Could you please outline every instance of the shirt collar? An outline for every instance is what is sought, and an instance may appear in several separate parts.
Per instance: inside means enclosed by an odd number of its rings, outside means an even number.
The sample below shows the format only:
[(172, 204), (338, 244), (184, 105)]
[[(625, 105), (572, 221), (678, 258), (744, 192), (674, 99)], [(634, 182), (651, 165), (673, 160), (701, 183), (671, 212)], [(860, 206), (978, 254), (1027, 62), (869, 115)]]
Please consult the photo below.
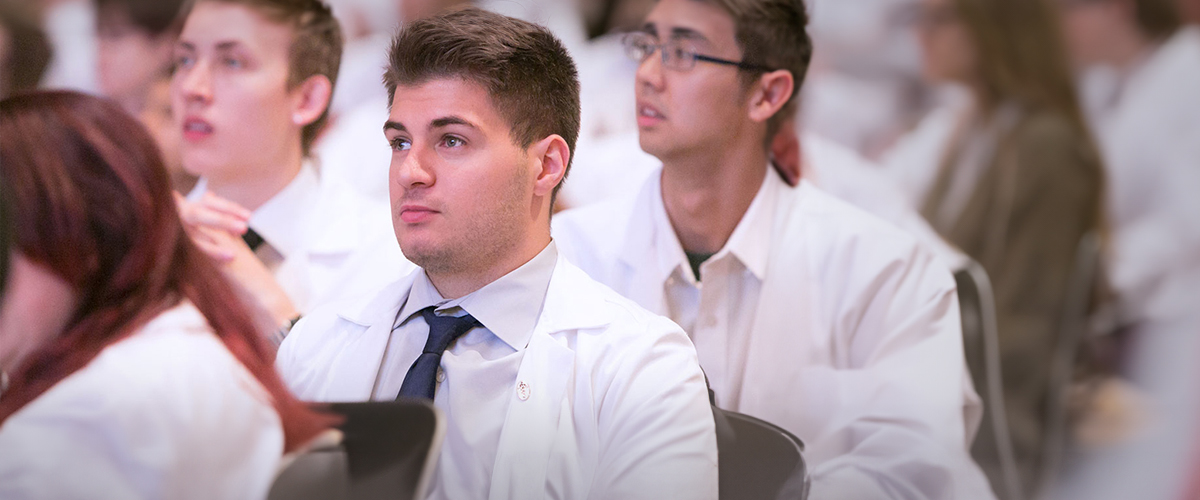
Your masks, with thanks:
[(558, 258), (556, 244), (552, 241), (537, 256), (515, 270), (472, 293), (455, 300), (449, 300), (442, 297), (423, 271), (416, 276), (408, 299), (400, 311), (398, 317), (401, 323), (406, 322), (421, 310), (434, 305), (437, 312), (451, 312), (458, 307), (477, 319), (491, 332), (515, 350), (520, 351), (526, 347), (541, 314), (549, 286)]
[[(776, 203), (780, 191), (787, 187), (773, 168), (768, 167), (763, 182), (750, 205), (723, 248), (710, 259), (715, 262), (723, 259), (728, 255), (732, 255), (760, 280), (764, 279), (771, 246), (772, 228)], [(694, 277), (689, 263), (667, 214), (661, 192), (661, 176), (656, 176), (652, 206), (652, 240), (657, 251), (656, 255), (661, 280), (666, 281), (674, 273)]]
[[(320, 192), (320, 183), (316, 168), (310, 161), (305, 161), (294, 179), (274, 196), (252, 213), (248, 223), (251, 228), (263, 238), (265, 242), (285, 257), (303, 249), (305, 240), (303, 236), (307, 230), (308, 215), (315, 204)], [(207, 178), (201, 178), (186, 198), (196, 202), (207, 190)]]

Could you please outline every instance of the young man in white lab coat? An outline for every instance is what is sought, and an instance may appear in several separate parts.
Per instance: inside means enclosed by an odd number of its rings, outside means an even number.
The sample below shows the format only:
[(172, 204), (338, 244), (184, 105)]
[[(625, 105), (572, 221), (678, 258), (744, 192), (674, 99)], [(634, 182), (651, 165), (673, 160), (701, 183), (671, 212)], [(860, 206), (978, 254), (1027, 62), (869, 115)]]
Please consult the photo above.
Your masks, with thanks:
[(172, 111), (183, 136), (180, 148), (184, 170), (201, 178), (196, 188), (180, 204), (180, 211), (193, 237), (204, 250), (223, 264), (226, 272), (240, 286), (244, 301), (254, 311), (263, 332), (276, 332), (292, 323), (300, 314), (339, 297), (345, 289), (380, 287), (413, 268), (391, 241), (393, 237), (385, 204), (367, 201), (339, 179), (321, 174), (319, 166), (307, 153), (323, 124), (341, 59), (342, 37), (337, 21), (321, 0), (201, 0), (190, 9), (174, 51), (175, 69), (171, 89)]
[(398, 396), (431, 398), (447, 417), (447, 430), (430, 497), (453, 499), (603, 498), (608, 499), (717, 498), (716, 438), (702, 373), (692, 343), (675, 323), (648, 312), (600, 284), (559, 256), (549, 231), (553, 199), (568, 169), (579, 126), (579, 86), (575, 66), (560, 42), (537, 25), (470, 8), (415, 22), (403, 29), (392, 44), (386, 77), (392, 109), (383, 130), (393, 150), (389, 184), (396, 239), (419, 269), (371, 297), (320, 308), (300, 322), (282, 344), (276, 364), (287, 384), (303, 399), (322, 401), (392, 400)]
[(824, 194), (804, 181), (792, 189), (769, 164), (768, 144), (782, 121), (788, 119), (811, 53), (802, 6), (793, 0), (717, 1), (659, 0), (639, 31), (625, 40), (631, 55), (642, 62), (636, 77), (637, 111), (641, 147), (663, 161), (663, 167), (631, 198), (558, 214), (554, 234), (568, 258), (594, 277), (652, 311), (668, 315), (690, 333), (718, 405), (781, 425), (805, 441), (814, 498), (991, 498), (987, 483), (968, 453), (980, 409), (965, 370), (955, 286), (947, 266), (904, 231)]

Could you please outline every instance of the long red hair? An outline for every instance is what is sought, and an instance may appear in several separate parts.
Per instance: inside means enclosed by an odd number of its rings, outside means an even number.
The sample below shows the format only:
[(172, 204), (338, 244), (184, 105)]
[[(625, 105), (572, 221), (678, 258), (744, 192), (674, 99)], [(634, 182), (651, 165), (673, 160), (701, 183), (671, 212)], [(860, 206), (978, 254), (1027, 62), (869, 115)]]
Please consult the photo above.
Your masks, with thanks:
[(11, 375), (10, 385), (0, 402), (0, 423), (73, 372), (83, 368), (107, 346), (126, 338), (161, 313), (188, 299), (203, 315), (218, 338), (271, 395), (282, 422), (286, 451), (294, 450), (334, 422), (330, 416), (315, 413), (291, 395), (273, 368), (273, 354), (220, 270), (185, 234), (169, 185), (169, 178), (156, 145), (139, 123), (110, 101), (72, 92), (27, 93), (0, 101), (0, 167), (12, 216), (14, 248), (31, 261), (55, 272), (78, 293), (79, 307), (61, 335), (29, 356)]

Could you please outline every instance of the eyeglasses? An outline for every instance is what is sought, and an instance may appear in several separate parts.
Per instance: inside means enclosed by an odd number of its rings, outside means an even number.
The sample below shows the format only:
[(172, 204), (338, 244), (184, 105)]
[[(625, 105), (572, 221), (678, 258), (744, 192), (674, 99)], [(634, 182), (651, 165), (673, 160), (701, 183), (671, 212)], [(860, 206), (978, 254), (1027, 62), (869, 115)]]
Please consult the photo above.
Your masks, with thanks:
[(633, 60), (639, 63), (643, 62), (657, 51), (661, 51), (662, 63), (665, 68), (681, 71), (688, 71), (695, 67), (697, 61), (733, 66), (745, 71), (768, 72), (774, 69), (764, 66), (738, 61), (727, 60), (699, 54), (685, 42), (678, 40), (672, 40), (659, 44), (655, 43), (655, 37), (644, 32), (633, 32), (625, 35), (622, 40), (626, 55)]

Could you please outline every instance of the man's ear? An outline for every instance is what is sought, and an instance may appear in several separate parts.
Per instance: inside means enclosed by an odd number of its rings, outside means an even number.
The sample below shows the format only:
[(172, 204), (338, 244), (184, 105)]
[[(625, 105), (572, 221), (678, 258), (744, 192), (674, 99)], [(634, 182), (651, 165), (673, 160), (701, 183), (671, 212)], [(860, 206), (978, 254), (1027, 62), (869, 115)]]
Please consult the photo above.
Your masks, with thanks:
[(752, 88), (750, 100), (750, 118), (756, 122), (766, 122), (787, 104), (792, 95), (795, 85), (795, 79), (789, 70), (776, 70), (762, 75)]
[(529, 153), (539, 160), (538, 164), (540, 168), (537, 172), (534, 190), (535, 196), (550, 196), (566, 175), (571, 156), (571, 152), (565, 140), (557, 134), (553, 134), (531, 145)]
[(308, 78), (297, 87), (291, 91), (293, 99), (292, 108), (292, 120), (295, 125), (303, 127), (315, 122), (324, 112), (328, 106), (332, 96), (333, 86), (329, 78), (323, 75), (314, 75)]

